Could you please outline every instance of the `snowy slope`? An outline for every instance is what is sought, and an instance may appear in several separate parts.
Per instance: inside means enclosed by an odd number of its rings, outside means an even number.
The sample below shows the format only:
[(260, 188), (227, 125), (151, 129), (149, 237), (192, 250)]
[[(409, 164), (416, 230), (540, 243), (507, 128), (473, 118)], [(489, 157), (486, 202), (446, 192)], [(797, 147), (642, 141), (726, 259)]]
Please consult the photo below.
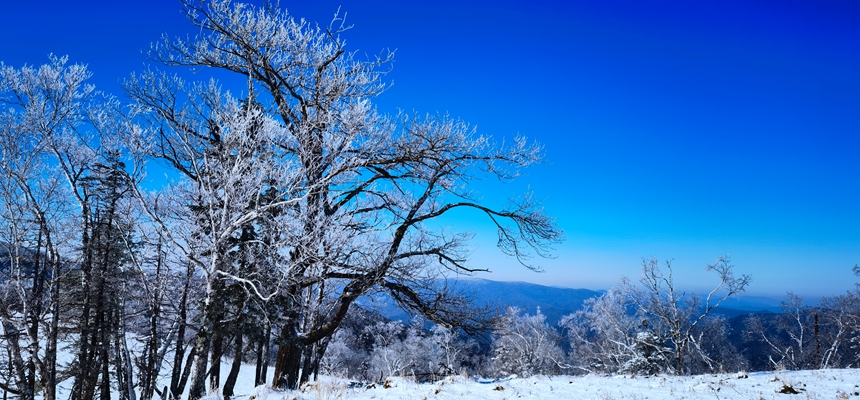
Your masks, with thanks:
[[(564, 399), (811, 399), (860, 399), (860, 369), (835, 370), (791, 371), (707, 375), (688, 377), (663, 376), (653, 377), (609, 376), (567, 376), (501, 379), (484, 381), (456, 376), (433, 383), (419, 384), (407, 378), (390, 379), (384, 384), (354, 384), (334, 378), (325, 378), (307, 385), (298, 391), (273, 391), (265, 387), (252, 388), (248, 386), (253, 379), (253, 367), (244, 366), (237, 389), (238, 399), (270, 400), (371, 399), (537, 399), (545, 400)], [(792, 388), (797, 394), (782, 393)], [(219, 398), (212, 394), (210, 400)]]

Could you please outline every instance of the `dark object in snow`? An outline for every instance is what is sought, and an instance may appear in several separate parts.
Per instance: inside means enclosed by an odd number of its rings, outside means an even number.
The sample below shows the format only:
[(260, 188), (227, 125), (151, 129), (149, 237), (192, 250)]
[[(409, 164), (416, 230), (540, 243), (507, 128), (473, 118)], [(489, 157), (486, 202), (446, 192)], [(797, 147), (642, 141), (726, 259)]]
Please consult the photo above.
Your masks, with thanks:
[(783, 387), (778, 391), (778, 393), (785, 394), (799, 394), (800, 392), (796, 390), (791, 386), (787, 384), (783, 383)]

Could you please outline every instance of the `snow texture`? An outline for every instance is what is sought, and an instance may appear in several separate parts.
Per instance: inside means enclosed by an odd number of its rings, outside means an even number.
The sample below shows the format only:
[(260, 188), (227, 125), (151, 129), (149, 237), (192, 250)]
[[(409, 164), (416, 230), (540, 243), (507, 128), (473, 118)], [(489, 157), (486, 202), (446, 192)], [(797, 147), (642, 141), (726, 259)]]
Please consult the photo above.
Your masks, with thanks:
[[(860, 369), (842, 369), (721, 374), (711, 374), (685, 377), (660, 375), (651, 377), (626, 375), (606, 376), (599, 375), (516, 378), (490, 380), (454, 376), (432, 383), (417, 383), (409, 378), (391, 378), (382, 383), (358, 383), (331, 377), (321, 377), (319, 381), (309, 383), (296, 391), (274, 391), (265, 386), (254, 388), (250, 386), (253, 381), (253, 367), (247, 365), (242, 368), (236, 390), (236, 399), (244, 400), (395, 399), (535, 399), (547, 400), (564, 399), (765, 399), (860, 399)], [(211, 393), (206, 400), (216, 400), (221, 397)]]

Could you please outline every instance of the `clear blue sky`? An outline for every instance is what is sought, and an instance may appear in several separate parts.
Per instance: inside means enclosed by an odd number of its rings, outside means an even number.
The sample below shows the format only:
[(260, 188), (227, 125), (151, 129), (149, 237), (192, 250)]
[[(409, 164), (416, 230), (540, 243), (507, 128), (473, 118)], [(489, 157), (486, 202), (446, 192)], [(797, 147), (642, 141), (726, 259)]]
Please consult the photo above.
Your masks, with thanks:
[[(730, 253), (738, 271), (754, 275), (750, 293), (780, 295), (789, 290), (810, 296), (841, 293), (860, 281), (849, 270), (860, 261), (860, 3), (853, 1), (532, 1), (319, 1), (282, 1), (293, 15), (326, 24), (339, 6), (355, 28), (346, 35), (349, 49), (373, 55), (385, 48), (397, 49), (392, 79), (395, 85), (377, 101), (382, 110), (444, 111), (476, 124), (480, 131), (505, 139), (521, 133), (546, 145), (547, 164), (530, 169), (520, 182), (508, 185), (480, 184), (490, 203), (531, 186), (566, 232), (567, 241), (557, 249), (558, 258), (544, 262), (545, 274), (530, 274), (493, 250), (493, 232), (464, 214), (453, 222), (477, 231), (473, 264), (494, 269), (486, 278), (598, 289), (612, 287), (622, 275), (638, 277), (641, 257), (675, 258), (676, 276), (683, 285), (700, 290), (714, 281), (703, 269), (718, 256)], [(0, 60), (14, 66), (47, 62), (47, 53), (68, 54), (72, 62), (88, 63), (98, 89), (120, 94), (118, 81), (147, 63), (142, 51), (162, 34), (195, 34), (181, 15), (177, 1), (7, 1), (0, 8)]]

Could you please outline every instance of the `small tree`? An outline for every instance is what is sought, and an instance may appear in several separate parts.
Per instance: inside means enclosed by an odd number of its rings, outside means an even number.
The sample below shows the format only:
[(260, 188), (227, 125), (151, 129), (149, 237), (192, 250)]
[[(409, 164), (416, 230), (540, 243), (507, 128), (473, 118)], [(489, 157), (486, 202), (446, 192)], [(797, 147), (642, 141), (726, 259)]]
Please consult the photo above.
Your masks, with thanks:
[(665, 341), (656, 333), (648, 327), (647, 321), (643, 321), (641, 328), (633, 337), (631, 349), (631, 357), (619, 368), (619, 372), (623, 373), (653, 375), (663, 372), (667, 369), (667, 365), (669, 361), (666, 355), (670, 349), (665, 346)]
[(598, 297), (590, 298), (585, 301), (581, 310), (563, 317), (559, 324), (564, 330), (570, 343), (571, 360), (575, 368), (588, 372), (604, 372), (611, 373), (620, 371), (629, 361), (634, 354), (636, 332), (641, 322), (629, 310), (631, 305), (629, 297), (618, 291), (613, 289)]
[(538, 308), (535, 315), (521, 315), (521, 310), (515, 307), (510, 307), (498, 321), (493, 336), (493, 368), (497, 374), (503, 376), (515, 374), (521, 377), (527, 377), (540, 374), (547, 375), (556, 374), (569, 367), (564, 361), (564, 353), (560, 346), (560, 336), (557, 330), (546, 323), (546, 318)]
[(752, 278), (748, 275), (734, 276), (733, 267), (728, 256), (717, 258), (716, 263), (707, 265), (706, 271), (715, 271), (719, 276), (720, 281), (714, 289), (710, 291), (704, 299), (678, 291), (673, 280), (672, 262), (666, 261), (666, 274), (660, 269), (658, 261), (654, 258), (643, 260), (643, 275), (640, 281), (642, 288), (634, 287), (626, 277), (622, 281), (622, 291), (632, 294), (632, 299), (640, 315), (647, 318), (658, 332), (664, 332), (671, 345), (675, 367), (675, 373), (684, 374), (690, 372), (684, 363), (691, 346), (696, 346), (695, 330), (710, 313), (727, 299), (745, 290)]

